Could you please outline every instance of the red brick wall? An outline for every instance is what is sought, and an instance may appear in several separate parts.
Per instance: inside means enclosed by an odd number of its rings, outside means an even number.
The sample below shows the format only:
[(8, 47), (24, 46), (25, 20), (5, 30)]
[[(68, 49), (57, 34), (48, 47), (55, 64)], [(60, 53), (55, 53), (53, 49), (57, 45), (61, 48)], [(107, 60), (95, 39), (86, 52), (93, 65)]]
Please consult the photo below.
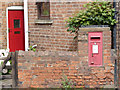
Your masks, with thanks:
[(73, 34), (69, 34), (71, 33), (67, 32), (65, 20), (69, 17), (71, 17), (73, 13), (77, 12), (82, 9), (83, 9), (82, 7), (83, 3), (81, 2), (50, 2), (50, 18), (53, 22), (52, 25), (37, 25), (36, 26), (35, 21), (38, 17), (37, 16), (37, 4), (36, 6), (35, 2), (29, 2), (29, 7), (28, 5), (29, 11), (29, 31), (30, 31), (29, 35), (29, 39), (30, 45), (38, 44), (36, 45), (38, 45), (37, 49), (40, 50), (45, 51), (43, 50), (58, 51), (75, 51), (77, 47), (77, 43), (75, 39), (74, 41), (73, 39), (75, 35)]
[[(79, 30), (83, 31), (84, 32), (79, 32), (79, 34), (82, 38), (82, 33), (83, 35), (83, 42), (79, 36), (78, 38), (78, 45), (79, 49), (78, 52), (58, 51), (51, 51), (53, 52), (48, 51), (30, 52), (32, 51), (26, 52), (20, 51), (18, 57), (18, 72), (19, 86), (22, 87), (33, 87), (38, 88), (36, 87), (45, 88), (55, 88), (62, 87), (62, 81), (63, 75), (66, 75), (69, 80), (72, 80), (73, 83), (76, 88), (85, 87), (91, 87), (89, 88), (98, 87), (106, 87), (110, 88), (110, 87), (114, 86), (114, 62), (111, 58), (111, 33), (109, 29), (109, 28), (83, 28)], [(96, 31), (102, 31), (103, 33), (103, 66), (97, 67), (89, 67), (88, 64), (88, 42), (87, 37), (88, 37), (87, 33), (91, 31), (93, 32)], [(84, 36), (85, 34), (86, 36), (85, 38)]]
[(117, 48), (116, 49), (117, 53), (116, 51), (117, 59), (117, 64), (118, 68), (117, 73), (118, 85), (120, 89), (120, 59), (119, 61), (120, 55), (120, 48), (119, 50), (120, 46), (120, 11), (119, 13), (120, 7), (120, 2), (116, 2), (116, 11), (118, 12), (117, 16), (116, 20), (117, 18), (118, 23), (116, 25), (116, 46)]
[[(35, 19), (36, 20), (38, 19), (37, 14), (38, 14), (37, 9), (37, 7), (36, 2), (32, 1), (34, 2), (28, 2), (28, 11), (29, 29), (29, 44), (30, 46), (36, 44), (38, 45), (37, 50), (40, 51), (38, 50), (46, 51), (44, 50), (57, 51), (75, 51), (77, 47), (77, 43), (75, 39), (74, 41), (73, 39), (75, 35), (68, 32), (67, 32), (65, 20), (69, 17), (71, 17), (73, 13), (77, 12), (82, 9), (84, 8), (82, 7), (84, 3), (80, 2), (50, 2), (50, 18), (53, 22), (52, 25), (39, 25), (35, 23)], [(0, 9), (2, 13), (0, 14), (1, 16), (0, 20), (1, 24), (1, 31), (0, 35), (1, 45), (0, 47), (6, 49), (7, 47), (7, 31), (6, 33), (7, 28), (6, 9), (7, 7), (12, 6), (23, 6), (23, 2), (1, 2), (1, 9)]]

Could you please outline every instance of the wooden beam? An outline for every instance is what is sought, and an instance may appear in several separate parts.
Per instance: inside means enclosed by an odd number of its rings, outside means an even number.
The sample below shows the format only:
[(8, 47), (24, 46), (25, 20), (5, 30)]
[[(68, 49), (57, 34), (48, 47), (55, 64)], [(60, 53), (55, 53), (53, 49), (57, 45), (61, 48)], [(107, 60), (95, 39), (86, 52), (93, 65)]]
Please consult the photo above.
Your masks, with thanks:
[(17, 87), (18, 83), (18, 68), (17, 64), (18, 56), (18, 51), (14, 52), (12, 52), (12, 86), (13, 88)]
[(0, 80), (5, 79), (12, 79), (12, 75), (2, 75), (0, 78)]

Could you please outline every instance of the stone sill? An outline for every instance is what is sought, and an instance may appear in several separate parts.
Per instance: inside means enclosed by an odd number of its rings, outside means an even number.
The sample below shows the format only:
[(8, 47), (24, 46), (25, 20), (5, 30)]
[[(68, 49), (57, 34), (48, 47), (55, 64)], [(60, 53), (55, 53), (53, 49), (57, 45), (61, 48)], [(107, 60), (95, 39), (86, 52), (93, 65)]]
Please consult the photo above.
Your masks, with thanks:
[(52, 24), (53, 22), (53, 20), (41, 20), (37, 19), (36, 21), (35, 19), (35, 24)]

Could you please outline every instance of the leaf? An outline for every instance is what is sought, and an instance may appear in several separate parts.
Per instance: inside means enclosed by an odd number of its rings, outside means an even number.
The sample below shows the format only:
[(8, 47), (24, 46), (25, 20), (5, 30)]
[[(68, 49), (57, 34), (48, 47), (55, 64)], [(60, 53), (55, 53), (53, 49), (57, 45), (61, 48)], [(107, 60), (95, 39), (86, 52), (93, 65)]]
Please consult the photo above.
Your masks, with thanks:
[(34, 53), (36, 50), (34, 47), (33, 49)]
[(71, 31), (70, 27), (68, 30), (67, 28), (67, 32)]
[(78, 37), (76, 36), (73, 38), (76, 39)]
[(83, 7), (86, 7), (86, 4), (84, 4)]
[(104, 4), (102, 7), (105, 8)]
[(82, 20), (85, 21), (85, 19)]
[(111, 25), (114, 25), (114, 23), (111, 23)]
[(107, 15), (105, 14), (107, 13), (102, 13), (103, 16)]
[(114, 7), (113, 9), (110, 10), (115, 11)]

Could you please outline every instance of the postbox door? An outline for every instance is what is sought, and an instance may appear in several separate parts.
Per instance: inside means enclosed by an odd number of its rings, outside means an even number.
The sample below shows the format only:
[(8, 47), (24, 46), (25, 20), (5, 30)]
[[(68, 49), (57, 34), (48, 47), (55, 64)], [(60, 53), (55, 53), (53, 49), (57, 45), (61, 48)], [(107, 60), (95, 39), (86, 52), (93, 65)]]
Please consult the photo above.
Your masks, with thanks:
[(92, 66), (101, 66), (102, 64), (102, 32), (90, 32), (89, 35), (89, 65)]

